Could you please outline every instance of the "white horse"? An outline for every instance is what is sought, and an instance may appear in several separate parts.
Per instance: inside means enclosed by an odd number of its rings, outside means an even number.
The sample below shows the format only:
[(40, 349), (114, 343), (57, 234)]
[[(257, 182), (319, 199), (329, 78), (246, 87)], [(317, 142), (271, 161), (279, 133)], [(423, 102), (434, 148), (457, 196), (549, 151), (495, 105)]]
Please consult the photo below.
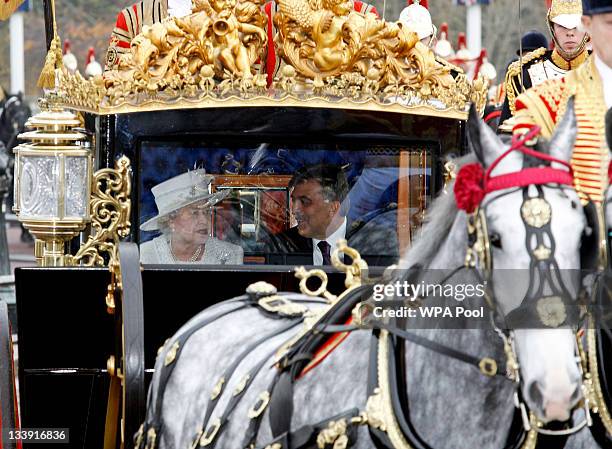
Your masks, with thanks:
[[(468, 328), (440, 330), (413, 330), (404, 341), (401, 327), (380, 331), (310, 324), (311, 331), (351, 331), (337, 347), (304, 375), (299, 375), (318, 348), (304, 348), (295, 343), (282, 363), (287, 369), (279, 371), (275, 352), (303, 327), (302, 306), (315, 312), (327, 307), (321, 301), (296, 294), (284, 294), (274, 302), (292, 301), (287, 315), (263, 313), (255, 293), (208, 307), (180, 329), (164, 346), (159, 355), (149, 392), (146, 421), (136, 437), (138, 447), (173, 449), (193, 447), (238, 449), (247, 447), (278, 449), (358, 447), (449, 448), (516, 448), (524, 442), (523, 421), (515, 406), (515, 394), (519, 389), (526, 408), (543, 424), (567, 420), (582, 402), (582, 374), (577, 360), (575, 329), (563, 322), (549, 328), (513, 330), (503, 335), (495, 328)], [(502, 270), (522, 270), (532, 277), (540, 265), (534, 265), (534, 253), (543, 262), (541, 271), (580, 269), (581, 238), (587, 227), (581, 203), (570, 182), (552, 180), (565, 179), (562, 164), (556, 161), (550, 183), (494, 189), (478, 201), (489, 231), (479, 234), (491, 243), (490, 256), (494, 267), (490, 276), (490, 294), (500, 314), (507, 316), (524, 306), (524, 300), (539, 300), (518, 287), (509, 289)], [(403, 266), (450, 270), (464, 265), (469, 240), (467, 230), (469, 215), (457, 208), (454, 194), (438, 197), (416, 243), (403, 258)], [(521, 171), (535, 160), (516, 150), (499, 159), (508, 149), (473, 112), (467, 127), (471, 146), (483, 168), (495, 166), (490, 175), (497, 177)], [(566, 165), (571, 158), (576, 129), (572, 105), (548, 146), (540, 144), (540, 150)], [(356, 289), (331, 309), (335, 316), (330, 325), (342, 325), (348, 317), (339, 313), (345, 303), (351, 305), (362, 298)], [(505, 371), (496, 376), (491, 364), (475, 367), (485, 357), (498, 361), (506, 359), (508, 373), (521, 383), (507, 380)], [(475, 269), (459, 270), (448, 283), (474, 282), (474, 272), (486, 278), (486, 271)], [(574, 301), (579, 290), (579, 280), (563, 278), (561, 289)], [(572, 441), (573, 447), (594, 447), (584, 429)], [(541, 199), (540, 206), (522, 213), (527, 199)], [(577, 413), (576, 430), (587, 418)], [(380, 362), (392, 353), (391, 366)], [(518, 372), (513, 364), (513, 354), (517, 356)]]

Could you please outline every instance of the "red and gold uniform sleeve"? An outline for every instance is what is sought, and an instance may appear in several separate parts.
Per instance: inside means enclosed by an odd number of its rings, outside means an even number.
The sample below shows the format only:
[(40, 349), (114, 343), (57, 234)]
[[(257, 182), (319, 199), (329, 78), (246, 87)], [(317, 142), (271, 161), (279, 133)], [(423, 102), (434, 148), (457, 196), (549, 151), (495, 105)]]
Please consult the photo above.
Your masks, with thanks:
[(121, 55), (129, 51), (132, 39), (137, 35), (140, 29), (139, 23), (138, 4), (136, 4), (124, 9), (118, 14), (115, 26), (111, 36), (109, 46), (106, 57), (105, 66), (105, 70), (109, 70), (116, 69)]
[(569, 98), (573, 96), (575, 100), (574, 107), (577, 124), (577, 133), (571, 161), (574, 178), (574, 185), (583, 202), (593, 201), (600, 202), (604, 200), (604, 192), (608, 183), (607, 173), (609, 161), (603, 133), (605, 109), (602, 99), (602, 86), (591, 61), (584, 64), (561, 79), (551, 80), (527, 91), (517, 98), (514, 132), (521, 133), (529, 126), (536, 125), (541, 127), (543, 137), (550, 139), (556, 126), (565, 113)]
[(167, 1), (161, 0), (142, 0), (126, 8), (125, 8), (118, 14), (115, 26), (113, 31), (111, 37), (105, 63), (105, 70), (109, 70), (116, 69), (121, 56), (129, 51), (132, 39), (141, 32), (144, 25), (151, 25), (162, 21), (167, 15)]
[(513, 129), (513, 133), (522, 133), (534, 125), (540, 126), (542, 135), (546, 138), (550, 138), (557, 123), (559, 113), (563, 113), (569, 96), (569, 92), (564, 78), (560, 79), (550, 80), (528, 90), (517, 97), (516, 102), (515, 125)]

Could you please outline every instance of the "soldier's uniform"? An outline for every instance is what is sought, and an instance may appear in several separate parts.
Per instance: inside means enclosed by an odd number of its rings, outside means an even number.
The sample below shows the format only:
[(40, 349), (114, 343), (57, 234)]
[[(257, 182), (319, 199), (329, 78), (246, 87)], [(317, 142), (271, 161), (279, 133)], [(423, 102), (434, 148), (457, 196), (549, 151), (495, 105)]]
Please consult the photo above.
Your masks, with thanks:
[(569, 29), (573, 29), (578, 26), (582, 12), (581, 0), (553, 0), (551, 7), (548, 12), (547, 19), (549, 30), (555, 43), (555, 49), (551, 51), (542, 47), (522, 56), (521, 60), (513, 62), (508, 68), (505, 81), (506, 98), (502, 109), (501, 124), (516, 112), (515, 102), (518, 95), (530, 88), (539, 85), (548, 80), (562, 77), (572, 70), (576, 69), (584, 63), (588, 57), (586, 47), (588, 36), (584, 37), (578, 48), (571, 54), (565, 53), (557, 42), (553, 30), (554, 22)]
[(161, 22), (164, 18), (168, 17), (168, 0), (143, 0), (126, 8), (125, 8), (118, 14), (114, 30), (113, 30), (107, 52), (105, 64), (105, 70), (111, 70), (116, 68), (121, 55), (129, 51), (132, 39), (142, 31), (143, 26)]
[(547, 81), (525, 92), (517, 98), (514, 133), (522, 133), (535, 124), (540, 126), (543, 137), (550, 139), (558, 121), (563, 117), (569, 97), (575, 96), (575, 111), (578, 123), (578, 133), (571, 163), (574, 173), (574, 181), (576, 189), (583, 200), (591, 199), (596, 202), (601, 202), (608, 182), (608, 150), (605, 139), (605, 115), (607, 108), (600, 73), (596, 65), (595, 56), (591, 56), (587, 62), (563, 78)]

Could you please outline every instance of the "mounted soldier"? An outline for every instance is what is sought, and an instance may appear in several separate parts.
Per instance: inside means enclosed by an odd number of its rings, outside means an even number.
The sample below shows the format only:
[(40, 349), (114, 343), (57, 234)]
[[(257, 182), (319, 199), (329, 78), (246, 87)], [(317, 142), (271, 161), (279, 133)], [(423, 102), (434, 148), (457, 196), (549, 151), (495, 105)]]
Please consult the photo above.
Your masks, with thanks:
[(579, 29), (582, 7), (580, 0), (553, 0), (547, 15), (547, 24), (554, 43), (554, 50), (548, 50), (544, 47), (538, 48), (526, 54), (509, 66), (505, 81), (506, 95), (500, 123), (505, 121), (515, 114), (516, 110), (515, 103), (517, 96), (529, 88), (539, 85), (547, 80), (559, 78), (578, 67), (588, 58), (589, 54), (586, 47), (589, 40), (589, 35)]
[(612, 0), (583, 0), (584, 15), (582, 17), (582, 24), (591, 37), (593, 53), (586, 62), (563, 78), (547, 81), (527, 91), (517, 98), (514, 133), (522, 133), (531, 126), (536, 125), (540, 126), (543, 137), (549, 138), (564, 113), (569, 98), (574, 96), (579, 130), (572, 161), (576, 188), (584, 202), (588, 199), (599, 203), (603, 200), (608, 181), (609, 150), (606, 144), (604, 133), (604, 123), (606, 110), (612, 107), (612, 51), (609, 43), (612, 36)]

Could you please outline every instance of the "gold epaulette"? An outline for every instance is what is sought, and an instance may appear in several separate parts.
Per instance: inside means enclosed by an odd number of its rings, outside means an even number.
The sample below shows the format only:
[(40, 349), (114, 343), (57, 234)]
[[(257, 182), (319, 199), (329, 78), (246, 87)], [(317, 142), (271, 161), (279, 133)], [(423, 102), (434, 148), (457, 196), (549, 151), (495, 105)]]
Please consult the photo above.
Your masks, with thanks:
[[(515, 104), (517, 96), (522, 93), (523, 89), (522, 74), (522, 67), (529, 63), (542, 57), (546, 53), (547, 49), (542, 47), (524, 55), (521, 59), (510, 64), (507, 71), (505, 79), (506, 96), (507, 96), (511, 113), (514, 115), (516, 111)], [(518, 78), (519, 83), (517, 84), (515, 78)]]

